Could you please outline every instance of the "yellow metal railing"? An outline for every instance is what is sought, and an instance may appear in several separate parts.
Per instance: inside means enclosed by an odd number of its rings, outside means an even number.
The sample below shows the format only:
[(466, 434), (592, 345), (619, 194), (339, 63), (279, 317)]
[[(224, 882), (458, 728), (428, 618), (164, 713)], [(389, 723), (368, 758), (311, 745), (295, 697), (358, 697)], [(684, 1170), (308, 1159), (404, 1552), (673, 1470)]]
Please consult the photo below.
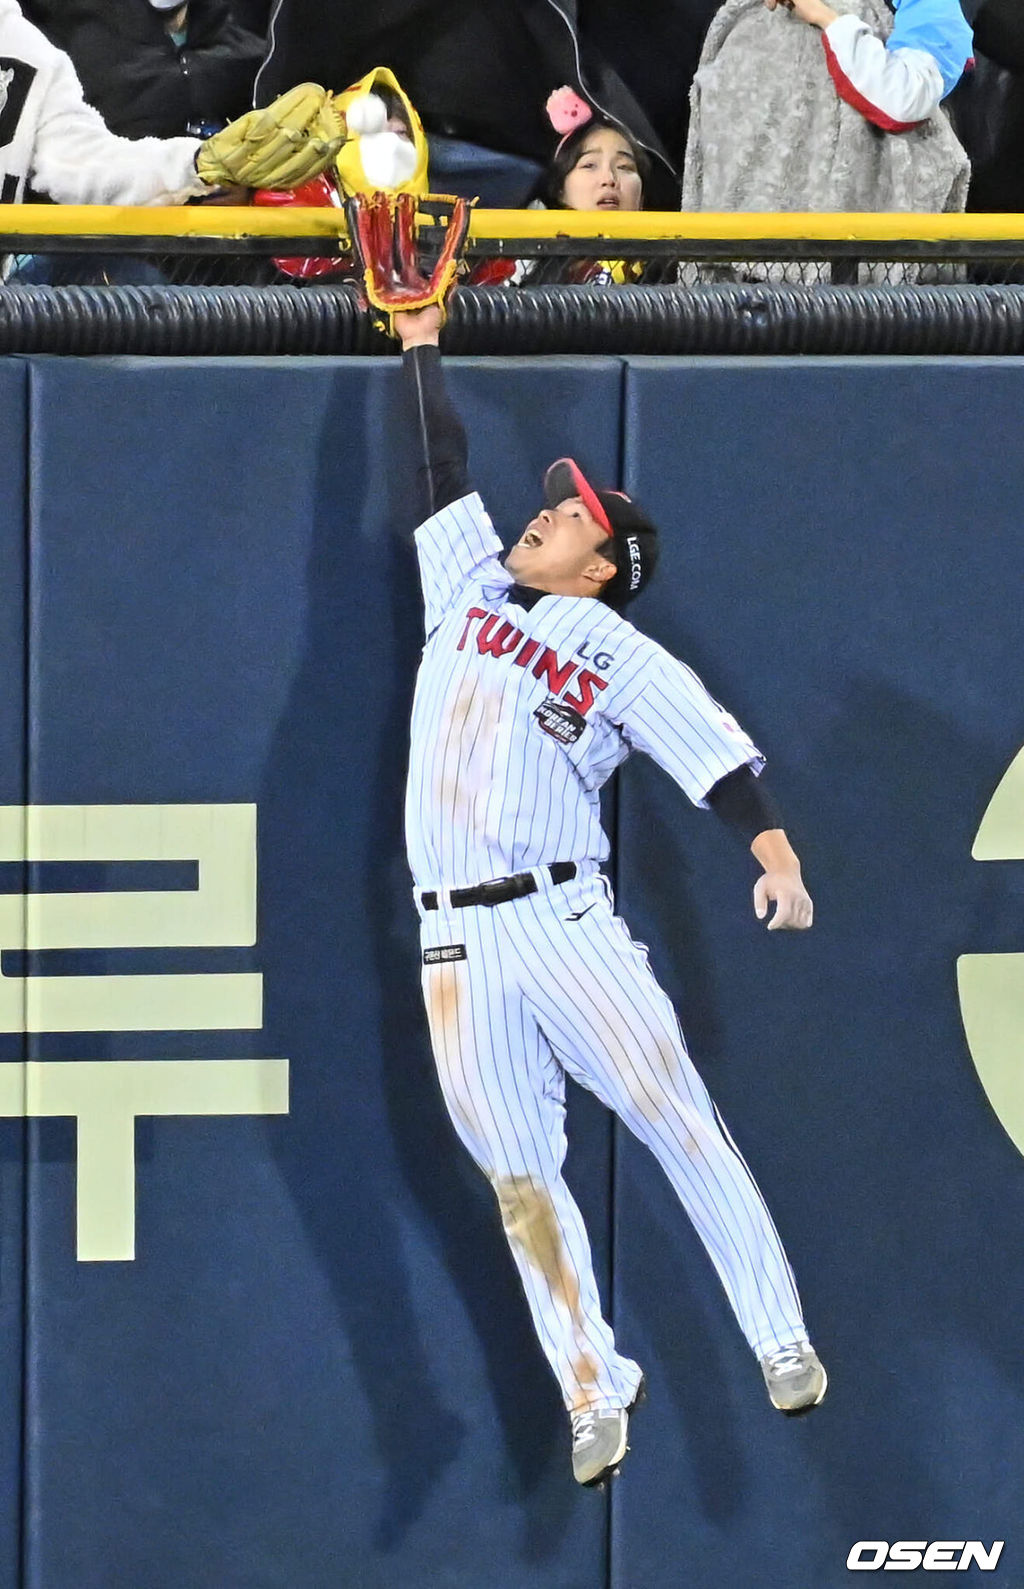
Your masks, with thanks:
[[(754, 242), (761, 240), (809, 240), (878, 243), (904, 241), (969, 243), (1020, 240), (1024, 245), (1024, 214), (986, 214), (678, 212), (600, 212), (478, 209), (472, 213), (469, 241), (570, 238), (621, 240), (711, 240)], [(207, 206), (142, 207), (27, 205), (4, 205), (0, 211), (0, 236), (29, 236), (329, 238), (347, 236), (345, 213), (337, 208), (291, 208)]]

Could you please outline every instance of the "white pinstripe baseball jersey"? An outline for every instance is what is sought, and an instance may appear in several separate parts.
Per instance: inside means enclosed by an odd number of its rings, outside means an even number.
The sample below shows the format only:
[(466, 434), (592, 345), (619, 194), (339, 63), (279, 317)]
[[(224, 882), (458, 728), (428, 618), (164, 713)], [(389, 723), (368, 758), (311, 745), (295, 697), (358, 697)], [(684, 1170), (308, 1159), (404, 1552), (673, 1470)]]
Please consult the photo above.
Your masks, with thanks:
[(633, 749), (645, 751), (673, 777), (694, 804), (704, 806), (711, 788), (731, 771), (748, 764), (759, 772), (764, 763), (758, 749), (690, 669), (606, 605), (591, 597), (544, 595), (526, 603), (501, 563), (502, 546), (479, 496), (472, 492), (426, 520), (416, 532), (427, 636), (418, 676), (412, 719), (406, 826), (408, 853), (417, 888), (462, 887), (558, 861), (602, 862), (610, 849), (600, 823), (599, 790)]
[[(760, 1357), (807, 1340), (799, 1298), (786, 1254), (759, 1190), (692, 1064), (672, 1005), (614, 907), (610, 887), (597, 868), (610, 849), (600, 823), (599, 788), (633, 749), (646, 750), (700, 806), (715, 784), (739, 767), (764, 765), (758, 749), (683, 664), (596, 598), (552, 595), (518, 587), (500, 562), (501, 546), (478, 496), (469, 493), (432, 516), (416, 531), (427, 631), (414, 702), (406, 825), (421, 924), (423, 994), (442, 1094), (459, 1137), (492, 1184), (538, 1337), (570, 1412), (629, 1407), (641, 1383), (640, 1366), (620, 1352), (601, 1310), (586, 1229), (561, 1172), (566, 1150), (564, 1080), (567, 1073), (602, 1100), (656, 1156), (695, 1226), (752, 1350)], [(532, 870), (537, 891), (491, 906), (455, 904), (447, 890)], [(576, 875), (560, 884), (540, 869), (556, 861), (576, 862)]]

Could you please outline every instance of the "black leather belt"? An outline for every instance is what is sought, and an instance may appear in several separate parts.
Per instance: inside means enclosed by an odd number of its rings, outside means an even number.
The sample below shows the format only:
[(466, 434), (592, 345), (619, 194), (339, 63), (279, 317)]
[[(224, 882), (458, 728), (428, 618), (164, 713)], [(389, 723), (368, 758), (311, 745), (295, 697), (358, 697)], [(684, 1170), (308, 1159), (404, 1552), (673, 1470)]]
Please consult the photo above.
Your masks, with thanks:
[[(493, 879), (472, 887), (452, 890), (449, 897), (451, 907), (460, 908), (480, 905), (493, 906), (538, 892), (537, 878), (530, 871), (509, 876)], [(548, 872), (554, 885), (558, 885), (572, 880), (577, 874), (577, 864), (570, 862), (557, 862), (540, 869)], [(422, 908), (429, 911), (439, 909), (438, 895), (434, 890), (420, 894)]]

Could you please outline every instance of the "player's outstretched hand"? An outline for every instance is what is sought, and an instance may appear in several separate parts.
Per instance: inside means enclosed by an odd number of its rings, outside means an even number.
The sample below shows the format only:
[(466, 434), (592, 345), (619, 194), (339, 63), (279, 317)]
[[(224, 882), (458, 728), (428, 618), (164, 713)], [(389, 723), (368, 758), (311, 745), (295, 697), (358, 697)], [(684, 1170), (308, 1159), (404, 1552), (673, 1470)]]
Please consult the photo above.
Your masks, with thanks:
[(401, 341), (404, 350), (417, 345), (437, 345), (443, 321), (443, 313), (439, 304), (433, 303), (416, 310), (396, 311), (393, 316), (395, 332)]
[(809, 928), (813, 920), (813, 903), (803, 884), (799, 871), (766, 871), (757, 881), (753, 894), (755, 914), (760, 921), (766, 919), (771, 902), (775, 903), (775, 912), (767, 924), (768, 930), (785, 929), (799, 930)]

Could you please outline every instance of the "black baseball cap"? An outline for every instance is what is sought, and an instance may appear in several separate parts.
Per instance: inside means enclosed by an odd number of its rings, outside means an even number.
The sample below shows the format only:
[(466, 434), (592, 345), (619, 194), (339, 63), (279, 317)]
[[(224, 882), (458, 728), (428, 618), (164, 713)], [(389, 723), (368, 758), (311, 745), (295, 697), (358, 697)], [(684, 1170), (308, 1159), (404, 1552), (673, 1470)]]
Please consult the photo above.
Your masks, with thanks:
[(658, 554), (657, 529), (636, 502), (622, 492), (594, 488), (574, 459), (564, 457), (552, 464), (544, 476), (544, 493), (547, 506), (555, 507), (572, 498), (580, 498), (598, 523), (605, 529), (617, 548), (616, 573), (604, 588), (604, 600), (615, 609), (623, 607), (641, 590), (654, 572)]

